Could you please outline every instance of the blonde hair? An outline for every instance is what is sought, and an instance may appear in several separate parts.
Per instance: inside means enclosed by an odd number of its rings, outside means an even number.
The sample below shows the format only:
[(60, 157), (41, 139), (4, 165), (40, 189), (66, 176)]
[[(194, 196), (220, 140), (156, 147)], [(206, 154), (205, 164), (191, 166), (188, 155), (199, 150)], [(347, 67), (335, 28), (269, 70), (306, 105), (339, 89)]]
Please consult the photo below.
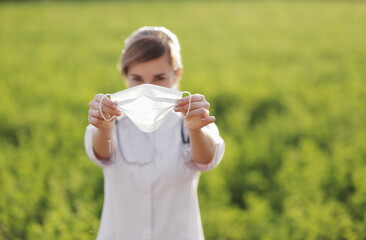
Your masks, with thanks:
[(180, 47), (178, 39), (174, 33), (164, 27), (152, 27), (146, 26), (140, 28), (132, 33), (125, 41), (125, 46), (122, 53), (118, 66), (120, 71), (123, 75), (127, 76), (129, 68), (132, 64), (144, 62), (160, 57), (166, 53), (168, 53), (170, 57), (170, 62), (174, 70), (176, 71), (183, 68), (180, 51)]

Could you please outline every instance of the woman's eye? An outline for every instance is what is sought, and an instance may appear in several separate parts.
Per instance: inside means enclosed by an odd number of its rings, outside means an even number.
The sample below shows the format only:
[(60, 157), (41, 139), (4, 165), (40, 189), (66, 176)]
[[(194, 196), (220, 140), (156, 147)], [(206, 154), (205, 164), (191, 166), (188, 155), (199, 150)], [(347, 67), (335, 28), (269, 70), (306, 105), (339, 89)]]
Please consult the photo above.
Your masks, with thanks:
[(155, 81), (160, 81), (165, 80), (165, 77), (157, 77), (156, 76)]
[(140, 78), (135, 77), (135, 78), (130, 79), (133, 81), (136, 81), (139, 82), (143, 80)]

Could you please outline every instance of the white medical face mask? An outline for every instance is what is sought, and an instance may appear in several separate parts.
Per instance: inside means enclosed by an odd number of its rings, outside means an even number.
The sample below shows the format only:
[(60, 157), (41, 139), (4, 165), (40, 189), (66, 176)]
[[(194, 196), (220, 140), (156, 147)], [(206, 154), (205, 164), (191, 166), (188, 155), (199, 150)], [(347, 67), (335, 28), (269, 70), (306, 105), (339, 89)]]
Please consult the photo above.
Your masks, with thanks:
[[(159, 128), (163, 122), (167, 119), (174, 108), (178, 100), (182, 98), (183, 93), (188, 93), (190, 96), (188, 110), (186, 115), (182, 115), (186, 118), (189, 112), (191, 103), (191, 94), (188, 92), (183, 92), (173, 89), (150, 84), (143, 84), (112, 94), (105, 94), (110, 96), (111, 100), (117, 103), (118, 108), (128, 117), (130, 118), (137, 128), (144, 132), (152, 132)], [(115, 118), (106, 119), (101, 111), (102, 97), (100, 104), (100, 111), (102, 116), (107, 122)]]

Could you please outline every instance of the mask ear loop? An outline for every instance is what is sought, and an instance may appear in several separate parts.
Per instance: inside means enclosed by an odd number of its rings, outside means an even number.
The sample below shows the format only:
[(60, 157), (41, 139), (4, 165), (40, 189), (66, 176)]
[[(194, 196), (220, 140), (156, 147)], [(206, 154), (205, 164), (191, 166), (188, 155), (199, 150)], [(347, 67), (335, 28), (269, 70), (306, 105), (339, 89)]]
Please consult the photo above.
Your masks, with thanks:
[(114, 119), (116, 117), (114, 116), (108, 119), (105, 117), (101, 109), (103, 99), (108, 96), (110, 96), (110, 94), (106, 94), (104, 95), (103, 95), (100, 101), (99, 106), (99, 110), (102, 117), (105, 121), (110, 121)]
[[(112, 117), (108, 119), (107, 120), (103, 113), (101, 109), (103, 99), (108, 96), (110, 96), (110, 94), (106, 94), (104, 95), (103, 95), (100, 101), (99, 106), (99, 110), (101, 115), (105, 121), (110, 121), (114, 119), (116, 117), (114, 116)], [(112, 141), (110, 138), (108, 141), (108, 145), (109, 153), (113, 152), (112, 151)]]
[(185, 94), (189, 94), (189, 104), (188, 109), (186, 114), (182, 113), (183, 117), (186, 118), (190, 115), (189, 114), (191, 106), (192, 94), (191, 93), (187, 91), (183, 91), (182, 94), (187, 93)]

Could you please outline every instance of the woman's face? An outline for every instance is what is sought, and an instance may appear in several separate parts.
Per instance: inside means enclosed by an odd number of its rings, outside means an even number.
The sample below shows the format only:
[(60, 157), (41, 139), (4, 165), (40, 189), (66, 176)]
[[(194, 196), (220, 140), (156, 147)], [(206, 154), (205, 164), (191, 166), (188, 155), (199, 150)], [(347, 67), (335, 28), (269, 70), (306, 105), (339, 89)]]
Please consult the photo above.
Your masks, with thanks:
[(175, 71), (170, 63), (169, 59), (168, 54), (164, 54), (164, 55), (158, 58), (150, 60), (146, 62), (139, 63), (129, 66), (127, 77), (127, 82), (128, 88), (136, 86), (142, 84), (153, 84), (169, 88), (173, 88), (177, 87), (177, 83), (179, 82), (181, 71)]

